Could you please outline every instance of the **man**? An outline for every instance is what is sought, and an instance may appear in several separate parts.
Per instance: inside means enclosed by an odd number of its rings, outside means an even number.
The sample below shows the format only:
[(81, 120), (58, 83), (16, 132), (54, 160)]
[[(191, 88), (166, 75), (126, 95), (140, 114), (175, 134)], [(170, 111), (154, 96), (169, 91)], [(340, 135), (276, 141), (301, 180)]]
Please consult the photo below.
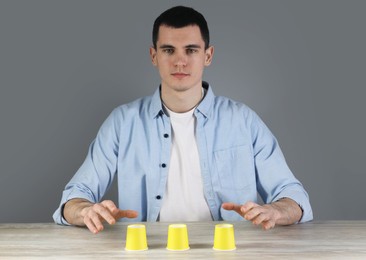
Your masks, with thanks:
[[(209, 45), (209, 32), (205, 18), (199, 13), (191, 8), (179, 6), (165, 11), (156, 19), (153, 29), (153, 45), (150, 49), (151, 61), (160, 73), (161, 84), (153, 96), (145, 97), (115, 109), (102, 125), (95, 139), (92, 143), (85, 161), (81, 167), (65, 188), (60, 206), (54, 214), (55, 223), (87, 226), (91, 232), (96, 233), (103, 229), (103, 221), (113, 225), (119, 218), (125, 221), (178, 221), (237, 220), (245, 219), (266, 229), (272, 228), (276, 225), (285, 225), (312, 220), (312, 212), (307, 193), (288, 167), (275, 138), (256, 114), (245, 105), (226, 98), (214, 96), (211, 86), (202, 80), (204, 68), (210, 65), (214, 52), (214, 47)], [(100, 201), (116, 175), (118, 180), (119, 208), (111, 201)], [(257, 204), (257, 191), (263, 199), (264, 205)]]

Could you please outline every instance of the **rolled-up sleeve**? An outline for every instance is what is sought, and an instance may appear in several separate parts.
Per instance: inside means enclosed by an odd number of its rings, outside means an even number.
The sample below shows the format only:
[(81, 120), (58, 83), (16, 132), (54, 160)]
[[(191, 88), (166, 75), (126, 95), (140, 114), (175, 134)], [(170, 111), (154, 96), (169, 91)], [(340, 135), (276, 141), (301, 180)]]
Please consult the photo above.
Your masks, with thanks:
[(278, 200), (282, 198), (289, 198), (293, 200), (301, 207), (303, 214), (300, 222), (305, 222), (313, 219), (313, 214), (308, 195), (300, 181), (293, 175), (287, 164), (282, 152), (276, 139), (267, 127), (257, 115), (253, 112), (252, 124), (251, 128), (255, 161), (255, 167), (258, 191), (265, 203), (270, 203)]
[(75, 198), (82, 198), (95, 203), (100, 201), (112, 183), (117, 169), (118, 143), (118, 130), (116, 129), (119, 125), (116, 121), (117, 116), (116, 115), (117, 111), (115, 109), (105, 121), (102, 125), (98, 133), (96, 138), (89, 147), (88, 153), (85, 160), (77, 172), (65, 187), (62, 196), (60, 204), (54, 213), (53, 216), (54, 221), (58, 224), (65, 225), (70, 225), (63, 217), (62, 211), (65, 204), (68, 201)]

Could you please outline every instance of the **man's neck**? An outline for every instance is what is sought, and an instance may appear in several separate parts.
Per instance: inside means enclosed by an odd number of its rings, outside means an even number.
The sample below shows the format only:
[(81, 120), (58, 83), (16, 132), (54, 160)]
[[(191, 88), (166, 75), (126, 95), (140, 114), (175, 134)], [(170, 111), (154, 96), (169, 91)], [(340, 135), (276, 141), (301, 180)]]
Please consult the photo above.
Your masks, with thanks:
[(176, 113), (183, 113), (189, 111), (199, 104), (199, 103), (202, 99), (203, 96), (202, 87), (197, 87), (193, 88), (183, 91), (179, 91), (173, 90), (169, 88), (164, 88), (164, 86), (162, 86), (161, 93), (161, 97), (163, 102), (168, 109)]

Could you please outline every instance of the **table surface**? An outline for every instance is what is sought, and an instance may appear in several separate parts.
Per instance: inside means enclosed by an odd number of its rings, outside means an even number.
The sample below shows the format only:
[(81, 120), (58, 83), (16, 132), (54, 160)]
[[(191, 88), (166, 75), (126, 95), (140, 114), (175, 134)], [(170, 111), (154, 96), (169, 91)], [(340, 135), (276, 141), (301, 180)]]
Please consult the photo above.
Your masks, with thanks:
[(247, 222), (224, 222), (234, 224), (235, 236), (237, 249), (233, 251), (217, 251), (212, 249), (213, 244), (215, 224), (223, 222), (187, 222), (190, 250), (177, 252), (166, 250), (167, 233), (169, 223), (145, 223), (149, 250), (145, 251), (133, 252), (124, 250), (127, 223), (118, 223), (112, 226), (106, 226), (104, 231), (95, 235), (91, 233), (85, 228), (60, 226), (52, 223), (22, 224), (0, 224), (0, 259), (17, 258), (38, 258), (42, 257), (70, 259), (77, 258), (94, 258), (99, 259), (112, 258), (139, 259), (183, 259), (187, 258), (208, 259), (295, 259), (312, 259), (316, 258), (329, 259), (366, 259), (366, 221), (316, 221), (307, 223), (289, 226), (276, 227), (272, 230), (266, 231)]

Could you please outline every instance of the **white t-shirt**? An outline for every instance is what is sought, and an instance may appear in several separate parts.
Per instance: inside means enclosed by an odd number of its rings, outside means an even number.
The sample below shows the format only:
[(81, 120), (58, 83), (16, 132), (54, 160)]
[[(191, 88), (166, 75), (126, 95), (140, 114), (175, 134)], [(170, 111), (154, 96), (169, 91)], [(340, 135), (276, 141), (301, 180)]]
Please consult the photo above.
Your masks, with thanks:
[(160, 221), (172, 222), (177, 221), (204, 221), (213, 220), (207, 203), (204, 196), (201, 173), (199, 156), (195, 133), (195, 129), (196, 119), (193, 113), (195, 108), (185, 113), (176, 113), (165, 107), (166, 111), (170, 117), (172, 129), (172, 140), (171, 155), (166, 190), (163, 200), (159, 218)]

